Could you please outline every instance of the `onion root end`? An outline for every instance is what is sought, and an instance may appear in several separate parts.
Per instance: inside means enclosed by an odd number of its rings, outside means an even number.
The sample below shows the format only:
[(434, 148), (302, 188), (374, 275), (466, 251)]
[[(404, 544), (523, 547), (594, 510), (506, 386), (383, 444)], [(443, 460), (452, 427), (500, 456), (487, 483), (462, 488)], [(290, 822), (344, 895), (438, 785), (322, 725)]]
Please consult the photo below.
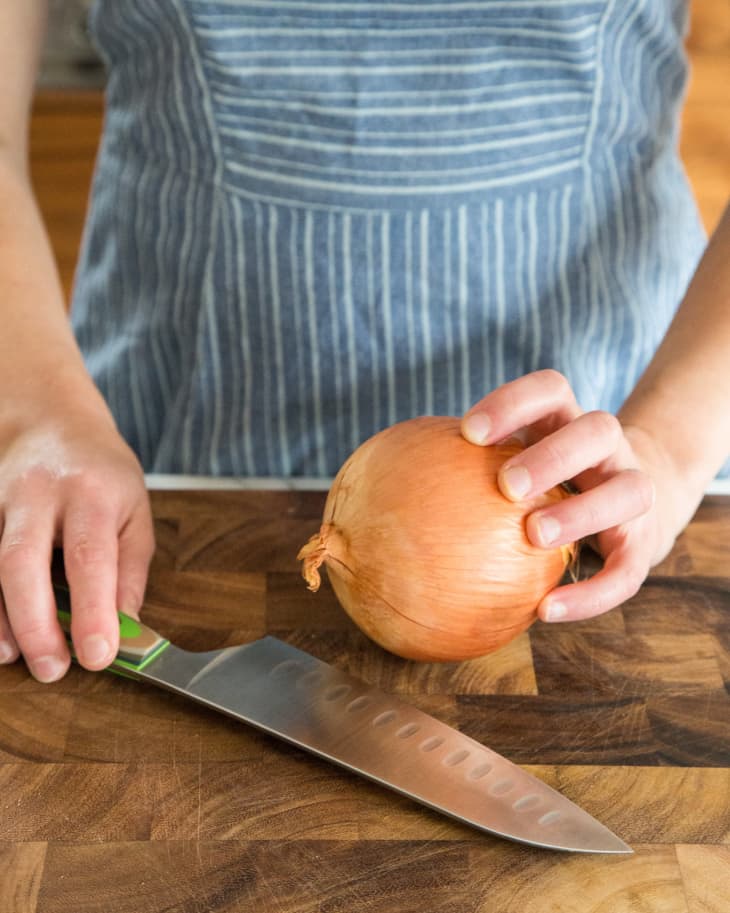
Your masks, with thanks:
[(298, 553), (297, 559), (303, 562), (301, 573), (307, 584), (308, 591), (317, 592), (321, 583), (321, 576), (318, 570), (327, 557), (327, 548), (324, 536), (321, 531), (311, 537)]

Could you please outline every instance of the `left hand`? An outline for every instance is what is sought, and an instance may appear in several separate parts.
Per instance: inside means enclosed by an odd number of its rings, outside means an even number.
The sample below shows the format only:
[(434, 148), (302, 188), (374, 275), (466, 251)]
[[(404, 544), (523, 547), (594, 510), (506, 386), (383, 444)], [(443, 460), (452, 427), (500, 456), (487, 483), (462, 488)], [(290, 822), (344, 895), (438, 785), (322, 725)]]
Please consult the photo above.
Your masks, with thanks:
[(683, 503), (681, 482), (671, 460), (651, 435), (638, 427), (623, 426), (618, 418), (609, 412), (584, 412), (579, 406), (567, 380), (558, 371), (544, 370), (525, 375), (494, 390), (469, 410), (462, 419), (462, 434), (474, 444), (492, 444), (519, 432), (528, 446), (505, 462), (497, 481), (505, 496), (515, 501), (544, 492), (569, 480), (579, 493), (551, 506), (533, 511), (526, 519), (526, 532), (533, 545), (552, 548), (589, 537), (604, 560), (603, 567), (591, 578), (553, 589), (542, 601), (537, 612), (542, 621), (572, 621), (600, 615), (635, 595), (653, 566), (666, 556), (693, 513), (697, 503)]

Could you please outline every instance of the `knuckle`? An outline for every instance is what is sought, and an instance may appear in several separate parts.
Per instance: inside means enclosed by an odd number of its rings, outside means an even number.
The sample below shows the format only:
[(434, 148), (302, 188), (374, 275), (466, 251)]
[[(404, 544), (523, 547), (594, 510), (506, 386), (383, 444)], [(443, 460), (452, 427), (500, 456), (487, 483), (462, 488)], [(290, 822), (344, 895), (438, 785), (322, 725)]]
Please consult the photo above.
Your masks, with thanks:
[(640, 470), (630, 470), (632, 478), (633, 496), (640, 506), (642, 514), (646, 512), (653, 506), (655, 498), (655, 486), (652, 478), (647, 474)]
[(601, 506), (589, 497), (581, 506), (581, 528), (585, 528), (590, 534), (596, 533), (606, 528), (609, 524), (606, 523)]
[(40, 645), (50, 637), (52, 632), (51, 625), (46, 621), (27, 614), (23, 614), (13, 627), (13, 632), (19, 644), (23, 647), (25, 652), (34, 645)]
[(14, 620), (12, 631), (15, 642), (26, 659), (32, 659), (54, 651), (57, 647), (57, 641), (58, 633), (53, 619), (37, 615), (29, 612), (25, 613), (21, 612), (18, 618)]
[(9, 572), (15, 572), (30, 568), (38, 562), (38, 548), (20, 533), (9, 536), (5, 536), (0, 544), (0, 574), (4, 575)]
[(561, 481), (564, 474), (558, 469), (567, 463), (567, 454), (565, 448), (555, 436), (549, 436), (539, 441), (539, 460), (541, 467), (555, 468), (554, 472), (561, 477)]
[(623, 601), (632, 598), (640, 589), (646, 577), (648, 570), (643, 564), (633, 562), (625, 568), (622, 577), (620, 592), (618, 601)]
[(617, 496), (617, 503), (621, 505), (623, 512), (621, 517), (617, 518), (617, 522), (627, 523), (644, 515), (653, 507), (656, 494), (654, 481), (651, 476), (642, 470), (631, 468), (621, 470), (612, 480), (612, 487)]
[(622, 436), (622, 427), (617, 417), (609, 412), (601, 410), (596, 410), (585, 414), (584, 419), (588, 425), (590, 431), (593, 435), (608, 439), (612, 441), (616, 441)]
[(588, 610), (586, 614), (590, 617), (601, 615), (613, 608), (617, 603), (602, 591), (600, 591), (591, 598)]
[(78, 535), (69, 543), (64, 543), (64, 560), (71, 565), (78, 569), (82, 569), (86, 572), (92, 572), (105, 566), (108, 562), (109, 555), (108, 550), (104, 545), (97, 541), (89, 533)]
[(40, 491), (44, 491), (55, 486), (58, 480), (57, 474), (52, 471), (50, 467), (46, 466), (41, 463), (36, 463), (29, 466), (16, 477), (12, 482), (10, 488), (10, 493), (15, 497), (21, 497), (27, 493)]
[(591, 617), (601, 615), (617, 607), (637, 594), (644, 582), (648, 572), (648, 567), (639, 557), (627, 562), (622, 562), (619, 574), (614, 573), (609, 581), (608, 577), (602, 581), (601, 585), (591, 589), (590, 596), (586, 589), (583, 599), (583, 604), (586, 608), (585, 617)]
[(573, 396), (572, 388), (566, 376), (561, 372), (552, 368), (547, 368), (536, 372), (541, 383), (550, 387), (551, 391), (557, 394), (565, 396)]
[(110, 503), (114, 495), (110, 488), (109, 481), (95, 471), (86, 471), (77, 474), (70, 478), (69, 485), (74, 497), (83, 503), (91, 505), (106, 505)]

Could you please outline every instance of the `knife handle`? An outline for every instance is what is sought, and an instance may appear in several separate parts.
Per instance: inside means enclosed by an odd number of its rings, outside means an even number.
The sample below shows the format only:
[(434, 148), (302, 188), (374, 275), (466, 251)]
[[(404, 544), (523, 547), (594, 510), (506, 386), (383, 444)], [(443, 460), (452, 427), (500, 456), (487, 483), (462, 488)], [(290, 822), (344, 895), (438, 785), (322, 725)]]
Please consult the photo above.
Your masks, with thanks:
[[(169, 641), (147, 626), (125, 614), (118, 612), (120, 631), (120, 642), (118, 654), (107, 669), (120, 674), (134, 677), (134, 673), (141, 670), (169, 646)], [(53, 587), (56, 600), (58, 620), (65, 634), (73, 658), (76, 659), (71, 640), (71, 622), (70, 595), (67, 587), (54, 581)]]

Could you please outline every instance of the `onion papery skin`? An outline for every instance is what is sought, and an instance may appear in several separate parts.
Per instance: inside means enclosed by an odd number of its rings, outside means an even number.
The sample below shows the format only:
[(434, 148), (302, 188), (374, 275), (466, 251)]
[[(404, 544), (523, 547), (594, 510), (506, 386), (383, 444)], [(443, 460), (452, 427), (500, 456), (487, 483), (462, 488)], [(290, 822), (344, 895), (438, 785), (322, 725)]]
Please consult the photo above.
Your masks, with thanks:
[(525, 517), (532, 511), (570, 496), (562, 487), (519, 502), (510, 502), (497, 487), (497, 473), (504, 462), (524, 448), (516, 439), (484, 447), (471, 444), (461, 436), (459, 419), (452, 417), (422, 417), (395, 424), (364, 442), (341, 467), (328, 493), (321, 528), (299, 552), (303, 575), (312, 591), (319, 589), (319, 567), (323, 562), (338, 601), (362, 631), (385, 649), (404, 658), (425, 661), (455, 661), (483, 656), (503, 646), (532, 624), (541, 599), (559, 583), (575, 549), (569, 545), (547, 550), (530, 544), (525, 532)]

